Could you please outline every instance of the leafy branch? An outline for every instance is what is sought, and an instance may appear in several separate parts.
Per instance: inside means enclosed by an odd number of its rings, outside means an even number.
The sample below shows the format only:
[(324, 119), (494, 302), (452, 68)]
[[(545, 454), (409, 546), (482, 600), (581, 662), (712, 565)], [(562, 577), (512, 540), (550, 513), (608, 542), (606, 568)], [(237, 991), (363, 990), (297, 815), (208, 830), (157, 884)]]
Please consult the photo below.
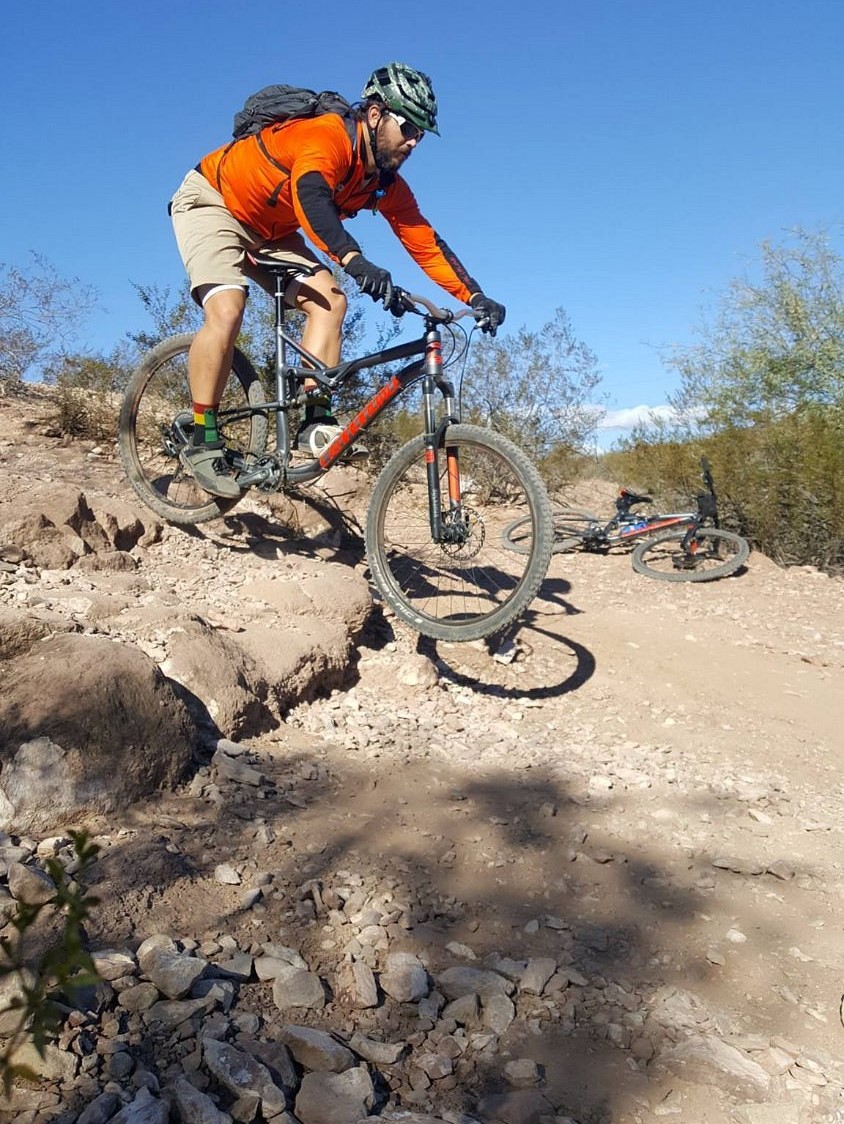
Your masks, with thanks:
[[(0, 1075), (7, 1096), (15, 1079), (37, 1080), (37, 1075), (28, 1066), (14, 1061), (14, 1056), (28, 1036), (40, 1056), (44, 1057), (48, 1039), (57, 1032), (62, 1016), (61, 1006), (50, 996), (57, 991), (71, 997), (81, 989), (96, 984), (99, 978), (90, 955), (84, 948), (84, 923), (99, 899), (87, 893), (81, 882), (100, 850), (84, 832), (70, 831), (70, 836), (76, 861), (76, 879), (71, 878), (60, 861), (56, 857), (45, 862), (46, 870), (56, 889), (46, 901), (39, 903), (19, 901), (14, 915), (8, 924), (13, 932), (0, 938), (0, 979), (16, 975), (20, 989), (0, 1015), (18, 1012), (18, 1017), (0, 1055)], [(64, 917), (64, 926), (60, 938), (31, 965), (26, 963), (26, 937), (45, 909)]]

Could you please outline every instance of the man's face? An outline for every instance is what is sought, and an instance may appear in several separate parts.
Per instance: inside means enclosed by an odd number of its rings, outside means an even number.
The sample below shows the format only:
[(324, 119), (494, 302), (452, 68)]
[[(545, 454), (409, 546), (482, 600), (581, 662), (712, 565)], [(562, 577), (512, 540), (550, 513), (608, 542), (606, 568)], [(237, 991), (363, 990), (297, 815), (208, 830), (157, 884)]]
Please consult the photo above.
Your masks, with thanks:
[(382, 171), (395, 172), (399, 169), (425, 134), (411, 123), (407, 123), (389, 111), (384, 111), (379, 118), (376, 128), (376, 147), (375, 158), (377, 167)]

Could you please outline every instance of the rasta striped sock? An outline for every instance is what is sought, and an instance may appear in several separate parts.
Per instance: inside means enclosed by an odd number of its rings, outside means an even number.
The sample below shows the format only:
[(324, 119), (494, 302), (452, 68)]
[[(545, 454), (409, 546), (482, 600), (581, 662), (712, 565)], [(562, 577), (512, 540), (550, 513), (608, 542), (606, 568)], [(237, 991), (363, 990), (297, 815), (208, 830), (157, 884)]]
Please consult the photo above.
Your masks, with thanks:
[(305, 423), (312, 423), (331, 416), (331, 399), (329, 395), (321, 395), (310, 400), (305, 407), (305, 413), (304, 417)]
[(207, 444), (220, 444), (220, 438), (217, 423), (217, 406), (193, 402), (193, 411), (194, 428), (192, 444), (196, 446)]

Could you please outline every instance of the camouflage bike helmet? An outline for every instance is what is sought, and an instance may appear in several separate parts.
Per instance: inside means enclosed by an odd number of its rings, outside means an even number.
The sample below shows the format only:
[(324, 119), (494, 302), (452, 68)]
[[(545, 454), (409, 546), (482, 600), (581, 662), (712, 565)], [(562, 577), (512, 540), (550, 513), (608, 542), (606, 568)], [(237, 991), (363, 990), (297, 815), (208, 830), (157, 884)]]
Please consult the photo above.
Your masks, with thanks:
[(387, 108), (408, 119), (422, 129), (439, 135), (436, 122), (437, 102), (430, 80), (427, 75), (399, 62), (393, 62), (374, 71), (365, 85), (361, 95), (363, 99), (374, 97), (380, 98)]

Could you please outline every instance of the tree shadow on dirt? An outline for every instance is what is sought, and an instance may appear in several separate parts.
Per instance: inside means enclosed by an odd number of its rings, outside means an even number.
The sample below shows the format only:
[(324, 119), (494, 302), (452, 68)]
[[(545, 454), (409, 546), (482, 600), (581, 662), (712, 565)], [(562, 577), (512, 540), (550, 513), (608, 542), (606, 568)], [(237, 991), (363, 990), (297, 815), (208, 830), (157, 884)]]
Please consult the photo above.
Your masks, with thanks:
[[(410, 1085), (400, 1087), (404, 1106), (474, 1112), (485, 1097), (505, 1094), (504, 1064), (513, 1057), (530, 1057), (543, 1069), (547, 1101), (582, 1124), (619, 1121), (638, 1097), (652, 1097), (650, 1054), (668, 1032), (651, 1024), (652, 994), (666, 984), (692, 990), (714, 970), (700, 951), (699, 916), (713, 908), (714, 887), (702, 888), (685, 855), (660, 846), (649, 820), (623, 839), (613, 833), (613, 805), (637, 800), (636, 792), (592, 793), (566, 756), (578, 748), (556, 733), (541, 766), (494, 756), (487, 766), (482, 745), (473, 758), (455, 751), (437, 720), (427, 730), (393, 725), (389, 736), (365, 752), (342, 736), (367, 716), (339, 703), (329, 743), (290, 724), (275, 731), (274, 739), (250, 743), (246, 756), (264, 779), (255, 785), (227, 782), (213, 771), (209, 751), (199, 755), (199, 772), (183, 789), (93, 820), (93, 830), (108, 838), (92, 879), (101, 901), (88, 930), (93, 948), (137, 944), (154, 931), (199, 941), (232, 938), (246, 951), (274, 941), (296, 948), (326, 983), (330, 999), (323, 1012), (276, 1011), (270, 984), (242, 984), (234, 1010), (258, 1012), (271, 1039), (285, 1022), (303, 1022), (343, 1033), (352, 1022), (366, 1033), (398, 1042), (421, 1036), (417, 1049), (437, 1048), (415, 1004), (399, 1004), (382, 994), (376, 1010), (349, 1013), (333, 994), (336, 967), (349, 955), (367, 959), (363, 914), (368, 908), (397, 918), (382, 926), (389, 947), (423, 954), (435, 989), (442, 970), (459, 964), (493, 968), (502, 961), (554, 960), (560, 986), (544, 994), (516, 994), (513, 1021), (498, 1039), (455, 1060), (456, 1083), (449, 1089), (435, 1084), (413, 1100)], [(571, 692), (595, 671), (591, 653), (565, 640), (576, 669), (564, 678), (527, 688), (444, 671), (445, 682), (470, 687), (473, 696), (543, 699)], [(262, 873), (271, 876), (256, 906), (243, 908), (242, 895)], [(469, 710), (455, 738), (470, 748), (481, 734)], [(239, 870), (240, 885), (223, 885), (213, 874), (222, 862)], [(698, 812), (694, 797), (677, 797), (673, 804)], [(384, 966), (382, 948), (370, 956), (377, 974)], [(464, 1028), (471, 1035), (486, 1031), (480, 1020)], [(559, 675), (560, 647), (548, 662)], [(528, 737), (523, 728), (513, 727), (514, 739)], [(493, 665), (487, 652), (478, 650), (488, 669)]]
[[(348, 1025), (349, 1012), (334, 1005), (334, 971), (364, 923), (352, 919), (366, 908), (400, 909), (400, 923), (384, 927), (390, 947), (423, 953), (434, 985), (443, 969), (458, 964), (494, 968), (500, 956), (516, 961), (552, 957), (566, 983), (548, 996), (516, 995), (515, 1019), (497, 1043), (456, 1063), (456, 1087), (405, 1101), (406, 1107), (476, 1111), (480, 1099), (507, 1091), (502, 1066), (511, 1057), (532, 1057), (545, 1071), (544, 1093), (558, 1112), (569, 1112), (582, 1124), (618, 1120), (636, 1096), (648, 1097), (648, 1058), (630, 1053), (649, 1011), (647, 994), (666, 974), (659, 957), (667, 949), (682, 964), (697, 916), (712, 900), (667, 867), (660, 851), (647, 840), (622, 843), (604, 833), (605, 803), (587, 798), (563, 765), (527, 770), (471, 768), (413, 747), (395, 746), (396, 768), (388, 770), (291, 729), (282, 745), (254, 746), (255, 765), (266, 775), (261, 794), (245, 785), (220, 784), (216, 796), (191, 797), (187, 789), (111, 818), (100, 830), (123, 829), (100, 859), (96, 888), (103, 901), (90, 931), (93, 944), (137, 943), (152, 931), (167, 931), (177, 938), (233, 937), (242, 949), (275, 940), (299, 949), (330, 990), (324, 1012), (276, 1011), (268, 984), (242, 984), (235, 1009), (259, 1011), (271, 1038), (285, 1022), (303, 1022), (336, 1031)], [(397, 1004), (382, 994), (377, 1010), (354, 1012), (353, 1021), (364, 1032), (398, 1041), (427, 1031), (414, 1004)], [(239, 902), (243, 888), (261, 870), (273, 876), (259, 907), (244, 910)], [(241, 887), (219, 885), (212, 875), (218, 862), (242, 871)], [(356, 891), (362, 896), (346, 917), (342, 905)], [(257, 843), (260, 828), (269, 829), (270, 843)], [(448, 948), (454, 941), (472, 950), (471, 954)], [(376, 971), (384, 965), (380, 953), (371, 960)], [(658, 1045), (658, 1027), (647, 1040)]]

